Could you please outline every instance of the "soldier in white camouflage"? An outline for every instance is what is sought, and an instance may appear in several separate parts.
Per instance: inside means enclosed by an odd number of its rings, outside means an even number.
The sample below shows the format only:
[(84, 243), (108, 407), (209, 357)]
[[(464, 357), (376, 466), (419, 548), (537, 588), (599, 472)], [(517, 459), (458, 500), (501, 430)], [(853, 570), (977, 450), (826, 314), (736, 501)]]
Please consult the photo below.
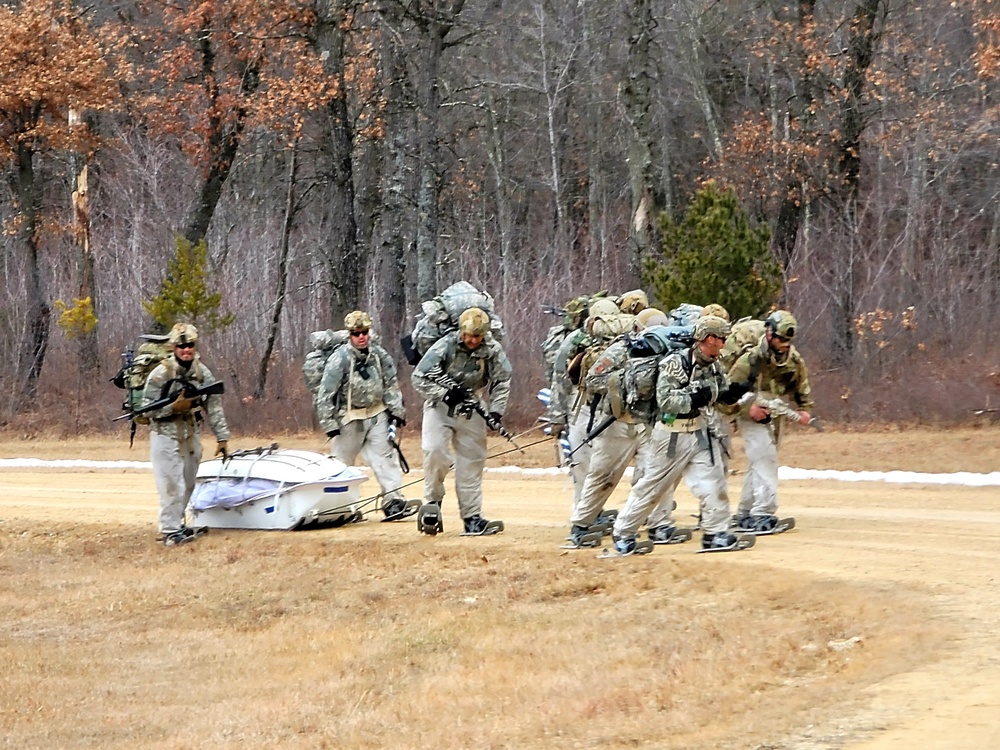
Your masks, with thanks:
[(150, 426), (150, 456), (160, 502), (158, 539), (168, 547), (194, 540), (204, 530), (187, 527), (184, 522), (184, 516), (195, 485), (196, 474), (203, 453), (198, 431), (203, 418), (207, 421), (217, 441), (215, 456), (228, 457), (229, 431), (223, 409), (221, 394), (188, 398), (183, 393), (185, 385), (200, 389), (217, 381), (195, 350), (198, 334), (194, 325), (179, 322), (171, 329), (168, 340), (173, 353), (154, 368), (147, 379), (143, 393), (143, 406), (176, 395), (174, 400), (163, 408), (146, 413)]
[(381, 505), (385, 520), (398, 520), (409, 515), (410, 505), (401, 492), (402, 472), (398, 454), (390, 439), (389, 428), (405, 426), (405, 411), (394, 362), (386, 350), (371, 340), (372, 318), (365, 312), (356, 310), (345, 315), (344, 324), (349, 336), (349, 342), (335, 349), (327, 361), (316, 397), (317, 416), (321, 428), (330, 439), (333, 458), (352, 466), (360, 456), (371, 469), (383, 492)]
[[(760, 342), (741, 355), (729, 370), (728, 377), (734, 382), (751, 382), (755, 395), (768, 399), (777, 398), (787, 401), (797, 412), (799, 424), (808, 425), (812, 417), (809, 411), (814, 405), (806, 364), (800, 353), (791, 343), (797, 332), (798, 322), (788, 310), (776, 310), (764, 320), (765, 333)], [(736, 415), (737, 427), (743, 438), (748, 465), (735, 521), (739, 528), (754, 531), (768, 531), (777, 526), (778, 491), (778, 464), (777, 451), (782, 421), (788, 417), (771, 413), (752, 400), (743, 403)]]
[(487, 452), (487, 422), (471, 408), (477, 403), (498, 424), (502, 419), (507, 407), (512, 369), (506, 353), (490, 333), (490, 319), (486, 312), (478, 308), (471, 308), (460, 314), (458, 331), (446, 334), (423, 355), (411, 376), (414, 388), (424, 398), (422, 432), (425, 506), (421, 510), (420, 520), (435, 512), (440, 519), (440, 506), (445, 493), (444, 479), (454, 464), (456, 493), (466, 535), (483, 533), (492, 524), (482, 517), (482, 478)]
[(703, 316), (695, 323), (694, 334), (695, 343), (690, 349), (671, 352), (660, 361), (656, 384), (656, 401), (658, 416), (649, 441), (641, 447), (638, 458), (640, 478), (633, 486), (628, 499), (614, 525), (615, 548), (621, 554), (628, 554), (635, 549), (638, 529), (664, 495), (674, 490), (683, 477), (702, 505), (702, 548), (719, 550), (736, 548), (737, 538), (728, 532), (729, 508), (726, 476), (716, 440), (708, 431), (704, 416), (720, 398), (736, 401), (746, 389), (730, 389), (726, 374), (716, 360), (731, 329), (728, 321), (716, 316)]

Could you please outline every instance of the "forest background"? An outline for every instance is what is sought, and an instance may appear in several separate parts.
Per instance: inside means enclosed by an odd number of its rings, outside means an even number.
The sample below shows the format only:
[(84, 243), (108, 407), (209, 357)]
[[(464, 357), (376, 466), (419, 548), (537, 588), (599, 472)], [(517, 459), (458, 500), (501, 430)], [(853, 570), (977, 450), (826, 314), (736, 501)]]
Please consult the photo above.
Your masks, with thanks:
[(146, 304), (168, 289), (178, 246), (205, 244), (203, 298), (219, 304), (201, 325), (205, 361), (227, 385), (226, 409), (234, 429), (260, 432), (310, 429), (312, 416), (300, 369), (311, 330), (338, 326), (347, 310), (368, 309), (408, 383), (398, 344), (427, 298), (463, 278), (495, 295), (516, 377), (511, 417), (526, 423), (540, 411), (533, 394), (543, 385), (539, 345), (554, 319), (540, 309), (600, 288), (620, 292), (642, 285), (648, 260), (670, 263), (660, 217), (680, 218), (708, 180), (733, 190), (752, 223), (767, 228), (783, 281), (780, 303), (800, 320), (797, 343), (810, 365), (820, 415), (837, 422), (965, 421), (1000, 400), (996, 335), (1000, 289), (1000, 3), (993, 0), (716, 1), (382, 0), (375, 2), (240, 0), (198, 2), (26, 0), (0, 3), (0, 207), (3, 289), (0, 293), (0, 426), (18, 430), (108, 430), (123, 396), (110, 383), (124, 348), (153, 325)]

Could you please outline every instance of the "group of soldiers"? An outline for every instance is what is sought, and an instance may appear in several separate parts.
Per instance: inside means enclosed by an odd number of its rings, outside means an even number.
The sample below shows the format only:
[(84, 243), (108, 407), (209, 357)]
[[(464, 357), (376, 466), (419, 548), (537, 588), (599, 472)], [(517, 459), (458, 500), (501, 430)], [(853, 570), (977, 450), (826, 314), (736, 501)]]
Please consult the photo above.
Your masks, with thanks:
[[(551, 329), (542, 347), (551, 381), (546, 419), (555, 437), (569, 436), (567, 456), (574, 487), (568, 547), (597, 546), (610, 525), (616, 556), (648, 551), (655, 544), (675, 543), (690, 538), (690, 530), (679, 529), (673, 517), (675, 490), (683, 478), (700, 505), (699, 523), (704, 551), (738, 550), (746, 544), (738, 533), (767, 534), (779, 528), (777, 488), (777, 449), (781, 420), (791, 418), (808, 425), (813, 404), (806, 365), (792, 343), (798, 325), (790, 311), (773, 311), (758, 327), (748, 320), (736, 323), (742, 331), (759, 331), (759, 335), (740, 346), (726, 346), (732, 329), (728, 312), (719, 305), (685, 305), (668, 313), (649, 307), (646, 295), (639, 289), (614, 298), (605, 295), (577, 297), (566, 304), (564, 323)], [(741, 432), (749, 464), (736, 514), (730, 514), (727, 484), (732, 431)], [(634, 463), (631, 491), (620, 512), (605, 512), (605, 505), (629, 466)], [(644, 523), (648, 530), (645, 541), (638, 537)]]
[[(640, 289), (614, 298), (604, 295), (580, 296), (567, 303), (563, 323), (550, 330), (543, 347), (550, 397), (543, 420), (547, 431), (563, 445), (573, 481), (569, 547), (599, 546), (602, 533), (612, 529), (615, 555), (627, 555), (686, 538), (673, 519), (674, 492), (682, 478), (699, 501), (703, 550), (739, 549), (738, 532), (765, 533), (777, 526), (777, 443), (781, 420), (791, 415), (804, 424), (810, 422), (812, 403), (805, 363), (791, 343), (798, 327), (790, 312), (776, 311), (763, 320), (763, 334), (725, 366), (723, 354), (731, 328), (728, 314), (720, 305), (682, 306), (689, 317), (686, 330), (666, 313), (649, 307), (646, 295)], [(323, 367), (314, 403), (321, 430), (331, 439), (331, 455), (349, 466), (363, 458), (379, 483), (383, 520), (396, 521), (417, 514), (417, 529), (432, 536), (443, 530), (441, 508), (447, 475), (452, 469), (464, 536), (502, 532), (503, 522), (484, 519), (482, 483), (489, 429), (502, 429), (513, 370), (501, 344), (491, 332), (490, 314), (474, 306), (460, 314), (456, 329), (443, 335), (421, 356), (412, 373), (412, 385), (423, 401), (421, 436), (424, 478), (423, 501), (405, 499), (401, 455), (394, 434), (407, 423), (395, 362), (373, 334), (371, 316), (358, 310), (345, 316), (344, 343), (332, 350)], [(195, 413), (202, 411), (218, 442), (216, 454), (227, 458), (229, 433), (219, 394), (192, 400), (181, 393), (172, 403), (150, 413), (152, 461), (161, 503), (160, 538), (168, 547), (196, 539), (200, 531), (184, 525), (184, 516), (201, 456)], [(168, 381), (190, 381), (202, 387), (215, 379), (196, 354), (197, 330), (181, 322), (169, 334), (172, 354), (152, 371), (144, 389), (144, 403), (156, 402)], [(727, 485), (731, 430), (742, 432), (749, 465), (736, 515), (730, 514)], [(604, 506), (631, 463), (635, 463), (629, 497), (619, 514), (608, 513)], [(649, 539), (638, 539), (643, 523)], [(778, 415), (773, 398), (785, 406)]]

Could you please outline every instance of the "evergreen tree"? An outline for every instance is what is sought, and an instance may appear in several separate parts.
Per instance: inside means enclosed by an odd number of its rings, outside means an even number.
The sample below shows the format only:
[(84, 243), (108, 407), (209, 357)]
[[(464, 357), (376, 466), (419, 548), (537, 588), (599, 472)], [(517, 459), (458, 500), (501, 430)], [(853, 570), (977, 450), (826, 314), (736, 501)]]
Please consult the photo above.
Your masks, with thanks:
[(665, 214), (661, 217), (662, 255), (648, 257), (643, 270), (644, 285), (665, 312), (683, 303), (703, 305), (718, 303), (728, 310), (733, 321), (742, 317), (763, 315), (777, 301), (782, 284), (780, 267), (769, 251), (770, 232), (766, 225), (753, 226), (740, 206), (732, 189), (720, 190), (714, 182), (708, 182), (696, 194), (682, 221), (676, 222)]
[(221, 304), (221, 293), (209, 293), (206, 268), (208, 255), (206, 240), (202, 239), (194, 245), (182, 236), (177, 236), (176, 241), (176, 255), (169, 265), (167, 277), (164, 281), (160, 293), (152, 299), (142, 303), (143, 307), (162, 330), (168, 330), (175, 322), (182, 321), (206, 326), (208, 330), (216, 330), (230, 326), (236, 317), (231, 314), (220, 314), (218, 310)]

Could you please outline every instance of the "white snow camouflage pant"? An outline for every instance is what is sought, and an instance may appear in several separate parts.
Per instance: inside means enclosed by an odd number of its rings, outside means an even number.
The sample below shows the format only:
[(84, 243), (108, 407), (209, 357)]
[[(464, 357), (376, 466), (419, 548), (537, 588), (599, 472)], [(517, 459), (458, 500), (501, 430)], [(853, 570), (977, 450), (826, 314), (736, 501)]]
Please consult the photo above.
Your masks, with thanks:
[(180, 530), (184, 521), (184, 515), (194, 488), (198, 468), (202, 455), (202, 447), (197, 432), (197, 428), (192, 424), (178, 431), (178, 438), (162, 434), (154, 428), (150, 432), (150, 458), (160, 501), (159, 530), (161, 534), (168, 534)]
[(706, 440), (704, 427), (692, 432), (674, 431), (663, 425), (657, 425), (653, 430), (652, 438), (640, 455), (641, 475), (633, 485), (629, 496), (615, 523), (613, 531), (618, 538), (634, 538), (643, 522), (666, 496), (671, 496), (681, 480), (685, 479), (692, 493), (699, 500), (702, 513), (701, 527), (705, 533), (712, 534), (727, 531), (730, 516), (726, 476), (716, 440), (710, 448)]
[[(455, 485), (460, 515), (464, 519), (481, 514), (483, 496), (482, 491), (482, 478), (487, 450), (487, 428), (484, 418), (474, 413), (469, 417), (457, 415), (448, 417), (448, 407), (442, 403), (434, 404), (428, 401), (423, 404), (422, 440), (424, 479), (424, 501), (441, 504), (445, 493), (444, 479), (454, 464)], [(454, 447), (454, 458), (450, 451)]]
[(758, 423), (741, 417), (738, 421), (738, 428), (743, 437), (744, 448), (748, 461), (748, 466), (741, 493), (738, 509), (738, 515), (775, 515), (778, 507), (778, 465), (777, 446), (772, 425)]
[(388, 412), (384, 411), (374, 417), (352, 421), (342, 425), (340, 434), (331, 440), (331, 453), (334, 458), (349, 466), (354, 465), (359, 455), (371, 469), (383, 493), (383, 506), (388, 501), (404, 498), (400, 488), (403, 483), (402, 472), (397, 453), (390, 443), (388, 435)]

